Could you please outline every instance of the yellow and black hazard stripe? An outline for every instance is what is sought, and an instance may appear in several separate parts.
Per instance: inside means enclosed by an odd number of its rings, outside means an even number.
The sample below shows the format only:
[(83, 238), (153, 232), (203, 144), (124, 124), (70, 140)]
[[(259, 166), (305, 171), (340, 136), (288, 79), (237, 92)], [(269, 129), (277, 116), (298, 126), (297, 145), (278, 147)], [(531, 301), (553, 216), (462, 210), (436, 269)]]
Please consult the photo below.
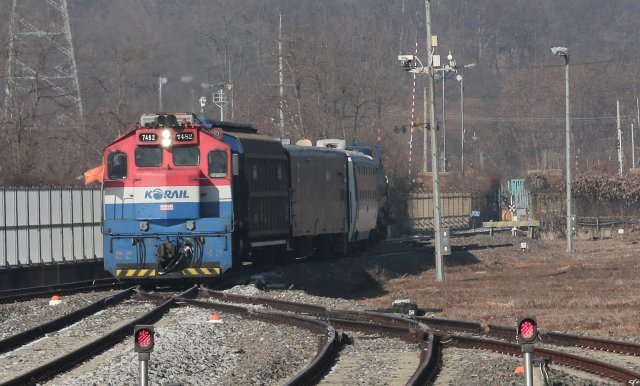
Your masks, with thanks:
[[(159, 275), (156, 269), (116, 269), (116, 278), (130, 279), (139, 278), (154, 278)], [(180, 272), (182, 276), (194, 277), (215, 276), (221, 276), (221, 269), (218, 267), (212, 267), (208, 268), (204, 267), (199, 268), (185, 268), (178, 272)]]
[(539, 220), (528, 220), (526, 221), (495, 221), (483, 222), (483, 227), (490, 228), (502, 228), (525, 227), (539, 227)]
[(156, 276), (156, 269), (117, 269), (115, 277), (120, 278), (147, 278)]
[(218, 275), (218, 277), (221, 273), (221, 269), (218, 267), (214, 267), (208, 268), (203, 267), (199, 268), (186, 268), (181, 271), (183, 276), (209, 276)]

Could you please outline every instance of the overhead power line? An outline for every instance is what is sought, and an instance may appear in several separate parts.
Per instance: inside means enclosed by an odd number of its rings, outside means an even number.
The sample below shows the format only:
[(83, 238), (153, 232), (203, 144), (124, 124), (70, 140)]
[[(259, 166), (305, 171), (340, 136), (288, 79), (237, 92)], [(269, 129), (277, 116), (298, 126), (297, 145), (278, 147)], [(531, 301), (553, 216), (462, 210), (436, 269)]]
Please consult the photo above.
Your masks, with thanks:
[[(488, 121), (495, 121), (499, 122), (504, 121), (563, 121), (566, 119), (563, 117), (479, 117), (469, 116), (465, 114), (465, 120)], [(585, 121), (608, 120), (614, 120), (617, 118), (614, 116), (606, 117), (571, 117), (571, 121)], [(461, 118), (458, 116), (447, 116), (446, 119), (449, 120), (458, 120)], [(634, 119), (636, 115), (621, 115), (621, 118), (630, 118)]]

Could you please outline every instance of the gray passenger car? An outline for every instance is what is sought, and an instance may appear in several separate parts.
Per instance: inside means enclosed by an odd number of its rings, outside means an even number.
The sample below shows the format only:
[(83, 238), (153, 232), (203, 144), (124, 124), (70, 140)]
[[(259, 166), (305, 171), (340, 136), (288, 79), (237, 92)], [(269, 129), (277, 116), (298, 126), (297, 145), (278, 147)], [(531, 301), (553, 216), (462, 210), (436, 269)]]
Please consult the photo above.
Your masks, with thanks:
[(348, 170), (347, 172), (348, 157), (346, 152), (323, 148), (300, 146), (284, 146), (289, 158), (291, 185), (291, 234), (293, 242), (300, 248), (310, 254), (312, 249), (318, 249), (327, 254), (346, 252), (346, 236), (349, 224), (349, 219)]

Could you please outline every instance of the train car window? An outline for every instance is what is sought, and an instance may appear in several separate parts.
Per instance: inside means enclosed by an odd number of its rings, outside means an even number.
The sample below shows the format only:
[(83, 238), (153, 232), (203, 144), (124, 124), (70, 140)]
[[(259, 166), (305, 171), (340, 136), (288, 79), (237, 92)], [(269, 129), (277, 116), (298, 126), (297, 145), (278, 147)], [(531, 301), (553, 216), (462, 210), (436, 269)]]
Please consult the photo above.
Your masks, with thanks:
[(209, 152), (208, 157), (208, 169), (209, 177), (214, 178), (223, 178), (227, 176), (227, 153), (224, 151), (217, 150)]
[(200, 158), (199, 147), (195, 146), (181, 146), (173, 148), (173, 161), (174, 165), (179, 166), (191, 166), (198, 165), (200, 160), (198, 159)]
[(156, 167), (162, 165), (162, 148), (158, 147), (141, 146), (136, 148), (135, 153), (135, 162), (136, 166), (141, 167)]
[(125, 153), (119, 152), (114, 152), (109, 154), (108, 159), (108, 177), (110, 180), (127, 179), (127, 157)]

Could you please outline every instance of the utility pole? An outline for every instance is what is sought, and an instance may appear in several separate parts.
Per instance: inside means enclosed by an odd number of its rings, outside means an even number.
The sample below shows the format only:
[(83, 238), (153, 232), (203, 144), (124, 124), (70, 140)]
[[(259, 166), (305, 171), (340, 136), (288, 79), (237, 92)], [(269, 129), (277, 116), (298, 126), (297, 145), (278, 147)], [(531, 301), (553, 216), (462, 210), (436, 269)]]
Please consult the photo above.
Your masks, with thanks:
[(443, 141), (443, 167), (442, 165), (443, 172), (447, 172), (447, 161), (446, 140), (446, 133), (445, 102), (446, 98), (445, 97), (445, 91), (446, 71), (442, 71), (442, 119)]
[(632, 168), (635, 168), (635, 153), (634, 134), (634, 124), (632, 121), (631, 126), (631, 135), (632, 153)]
[(640, 98), (637, 97), (636, 100), (637, 115), (636, 119), (636, 123), (640, 126), (640, 105), (639, 100)]
[(566, 178), (566, 194), (567, 216), (567, 253), (573, 253), (574, 251), (573, 243), (572, 214), (572, 197), (571, 162), (571, 155), (570, 150), (571, 146), (571, 125), (570, 116), (571, 112), (570, 107), (569, 74), (569, 56), (565, 54), (564, 58), (565, 60), (565, 138), (565, 156)]
[[(640, 98), (636, 97), (636, 107), (637, 111), (636, 122), (637, 126), (640, 127), (640, 105), (639, 100)], [(636, 166), (635, 161), (635, 157), (633, 167), (635, 168)], [(632, 136), (633, 134), (633, 127), (632, 129)], [(635, 147), (634, 148), (635, 150)]]
[(427, 162), (428, 152), (427, 148), (428, 146), (428, 123), (427, 125), (428, 119), (428, 113), (427, 90), (427, 84), (424, 85), (423, 92), (423, 151), (423, 172), (425, 175), (428, 171), (428, 160)]
[(572, 237), (573, 233), (572, 220), (572, 192), (571, 169), (571, 156), (570, 152), (571, 146), (571, 132), (569, 86), (569, 60), (568, 49), (565, 47), (551, 47), (551, 52), (555, 55), (563, 57), (565, 62), (565, 138), (565, 157), (566, 191), (566, 221), (567, 253), (574, 253)]
[(621, 175), (623, 174), (623, 165), (622, 132), (620, 118), (620, 104), (619, 99), (616, 102), (616, 111), (617, 133), (617, 139), (618, 161), (618, 174)]
[(229, 91), (230, 95), (230, 102), (231, 116), (230, 120), (233, 121), (234, 119), (234, 92), (232, 78), (231, 67), (231, 60), (228, 60), (228, 82), (226, 86)]
[(279, 13), (279, 24), (278, 47), (279, 71), (279, 123), (280, 133), (281, 139), (284, 138), (284, 100), (283, 67), (282, 37), (282, 15), (283, 14)]
[(440, 194), (439, 173), (436, 129), (435, 120), (435, 104), (434, 93), (435, 81), (433, 63), (433, 55), (430, 10), (430, 0), (425, 0), (425, 13), (428, 57), (427, 58), (429, 79), (428, 80), (430, 107), (430, 120), (431, 142), (432, 164), (433, 205), (434, 228), (435, 248), (436, 282), (442, 282), (445, 280), (444, 276), (442, 248), (442, 232), (440, 212)]
[(457, 75), (456, 79), (460, 82), (461, 101), (460, 105), (461, 111), (461, 172), (464, 176), (464, 141), (465, 137), (464, 116), (464, 79), (462, 75)]
[(166, 84), (168, 80), (166, 77), (160, 76), (158, 78), (158, 112), (162, 112), (163, 110), (162, 92), (162, 88), (164, 84)]

